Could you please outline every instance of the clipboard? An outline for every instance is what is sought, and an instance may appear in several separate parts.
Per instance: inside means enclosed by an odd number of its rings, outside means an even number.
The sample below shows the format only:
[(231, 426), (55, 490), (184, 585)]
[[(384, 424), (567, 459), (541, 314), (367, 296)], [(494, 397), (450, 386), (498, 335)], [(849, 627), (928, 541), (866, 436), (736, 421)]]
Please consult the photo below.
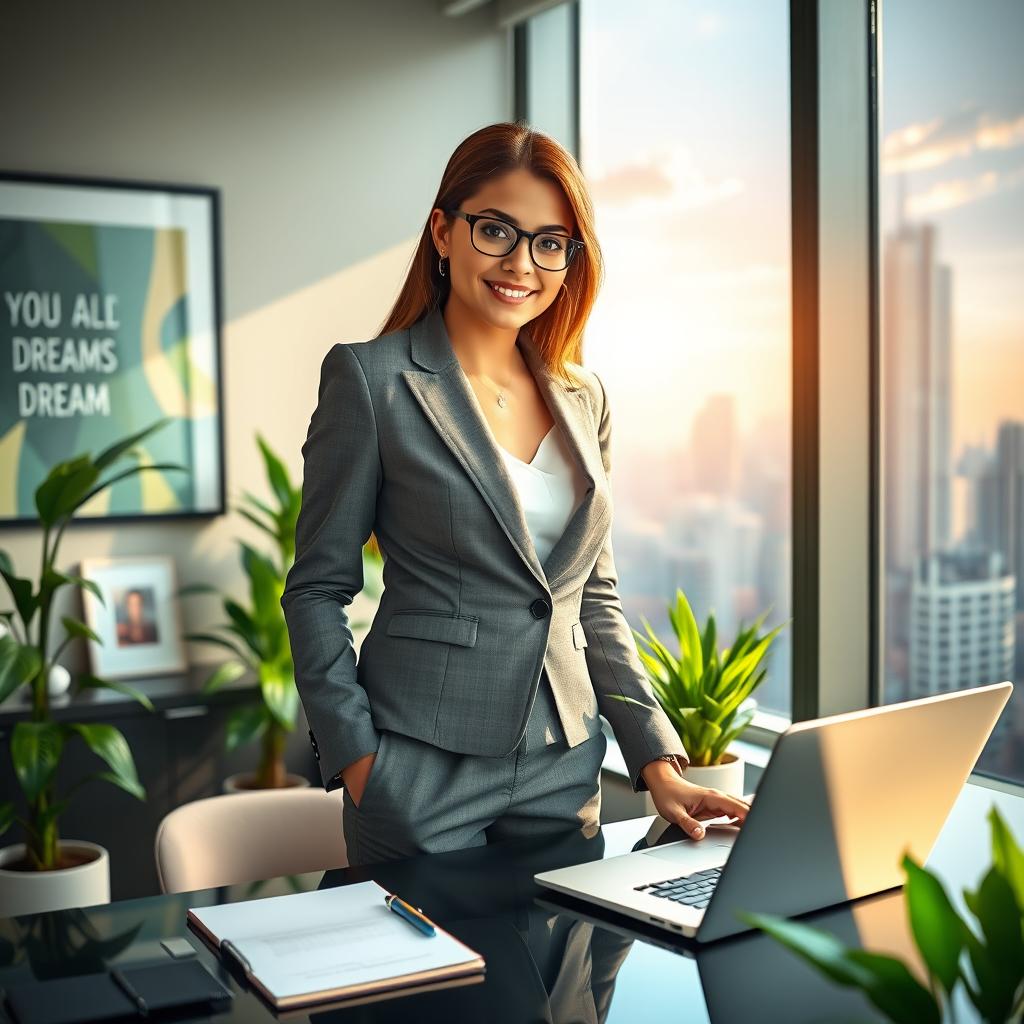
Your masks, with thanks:
[(425, 936), (385, 905), (386, 890), (373, 880), (321, 890), (187, 909), (187, 925), (216, 953), (235, 962), (249, 984), (274, 1010), (290, 1010), (322, 1003), (361, 1001), (367, 997), (397, 995), (443, 982), (484, 980), (485, 958), (438, 925), (434, 936)]

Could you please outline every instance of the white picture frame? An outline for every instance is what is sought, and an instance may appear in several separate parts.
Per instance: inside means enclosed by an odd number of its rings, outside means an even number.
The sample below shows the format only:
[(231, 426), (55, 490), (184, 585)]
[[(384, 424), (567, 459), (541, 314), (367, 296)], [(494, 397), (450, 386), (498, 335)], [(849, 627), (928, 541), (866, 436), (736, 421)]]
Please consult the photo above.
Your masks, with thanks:
[(101, 678), (119, 679), (182, 673), (187, 668), (174, 561), (168, 556), (137, 556), (133, 557), (94, 557), (80, 560), (80, 575), (96, 584), (104, 596), (105, 605), (88, 589), (82, 588), (84, 621), (102, 640), (102, 645), (91, 639), (87, 640), (91, 673)]

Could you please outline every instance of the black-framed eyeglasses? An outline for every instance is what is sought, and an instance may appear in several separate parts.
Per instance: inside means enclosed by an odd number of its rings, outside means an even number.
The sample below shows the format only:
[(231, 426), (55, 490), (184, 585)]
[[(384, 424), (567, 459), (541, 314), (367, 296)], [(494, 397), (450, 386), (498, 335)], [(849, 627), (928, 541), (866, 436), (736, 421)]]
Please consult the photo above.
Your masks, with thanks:
[(561, 233), (545, 232), (528, 232), (494, 216), (486, 214), (470, 214), (457, 209), (447, 209), (446, 213), (465, 219), (470, 227), (472, 245), (482, 254), (498, 257), (506, 256), (513, 251), (523, 236), (528, 239), (531, 258), (539, 269), (556, 272), (562, 271), (568, 268), (578, 249), (585, 247), (585, 243)]

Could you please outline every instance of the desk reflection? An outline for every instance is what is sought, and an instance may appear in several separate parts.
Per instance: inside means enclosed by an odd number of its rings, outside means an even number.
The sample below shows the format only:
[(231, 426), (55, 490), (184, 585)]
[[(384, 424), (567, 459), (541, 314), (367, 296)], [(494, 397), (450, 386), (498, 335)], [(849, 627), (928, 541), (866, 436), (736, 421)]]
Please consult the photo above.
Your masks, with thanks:
[[(451, 853), (275, 880), (258, 887), (243, 885), (125, 901), (90, 908), (0, 920), (0, 988), (23, 980), (83, 974), (166, 959), (161, 939), (186, 936), (207, 968), (231, 988), (235, 998), (229, 1011), (212, 1019), (218, 1022), (255, 1022), (276, 1019), (266, 1004), (186, 927), (186, 909), (373, 879), (412, 902), (487, 959), (487, 972), (480, 983), (408, 993), (358, 1005), (313, 1008), (281, 1019), (341, 1022), (551, 1022), (555, 1024), (637, 1024), (644, 1021), (710, 1021), (714, 1024), (880, 1020), (861, 993), (835, 986), (800, 958), (758, 931), (704, 945), (538, 886), (532, 880), (536, 872), (626, 853), (645, 837), (653, 818), (608, 823), (590, 839), (576, 830), (536, 840), (515, 840)], [(959, 885), (974, 885), (988, 855), (984, 815), (995, 799), (1016, 831), (1022, 831), (1024, 801), (978, 789), (959, 802), (931, 858), (955, 898)], [(801, 916), (801, 920), (832, 932), (845, 943), (900, 956), (919, 971), (900, 889), (833, 908)], [(970, 1006), (958, 1005), (957, 1020), (974, 1021)]]
[(578, 829), (535, 840), (521, 840), (447, 854), (326, 873), (320, 888), (370, 877), (422, 909), (432, 919), (482, 954), (487, 964), (487, 984), (418, 994), (413, 1012), (407, 998), (371, 1006), (334, 1009), (309, 1015), (316, 1022), (382, 1021), (416, 1021), (573, 1022), (600, 1024), (607, 1020), (618, 973), (633, 944), (633, 937), (540, 905), (534, 897), (542, 891), (533, 881), (533, 875), (542, 870), (599, 859), (607, 852), (602, 832), (586, 838)]

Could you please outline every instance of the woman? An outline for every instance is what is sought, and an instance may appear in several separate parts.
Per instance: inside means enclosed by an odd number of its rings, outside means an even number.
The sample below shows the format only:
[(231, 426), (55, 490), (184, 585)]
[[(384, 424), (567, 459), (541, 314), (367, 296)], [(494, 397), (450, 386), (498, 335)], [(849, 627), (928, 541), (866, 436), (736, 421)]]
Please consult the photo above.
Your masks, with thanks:
[[(404, 286), (379, 336), (366, 342), (335, 345), (323, 361), (318, 401), (304, 446), (303, 501), (296, 528), (296, 558), (282, 595), (300, 694), (326, 789), (345, 785), (343, 820), (350, 862), (356, 864), (479, 845), (495, 839), (579, 826), (589, 835), (599, 824), (599, 771), (607, 746), (598, 715), (607, 717), (620, 744), (634, 791), (649, 790), (659, 813), (699, 840), (702, 819), (729, 813), (744, 821), (749, 804), (681, 777), (688, 758), (670, 721), (653, 696), (622, 611), (611, 547), (610, 420), (603, 382), (579, 364), (582, 332), (599, 288), (602, 266), (586, 184), (573, 157), (552, 140), (519, 122), (490, 125), (465, 138), (449, 161)], [(357, 663), (345, 608), (363, 587), (362, 549), (372, 531), (384, 556), (384, 592)]]

